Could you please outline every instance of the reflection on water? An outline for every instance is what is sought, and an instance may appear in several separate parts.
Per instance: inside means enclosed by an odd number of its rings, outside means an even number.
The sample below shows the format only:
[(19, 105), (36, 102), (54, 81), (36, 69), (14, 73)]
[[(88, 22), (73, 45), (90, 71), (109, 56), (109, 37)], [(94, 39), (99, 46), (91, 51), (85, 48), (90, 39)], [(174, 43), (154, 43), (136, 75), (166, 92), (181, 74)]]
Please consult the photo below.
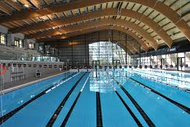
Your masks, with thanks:
[(164, 84), (172, 86), (177, 87), (184, 90), (190, 90), (190, 74), (181, 72), (170, 72), (162, 70), (155, 70), (143, 69), (145, 70), (141, 69), (136, 69), (132, 70), (128, 70), (128, 73), (131, 73), (131, 75), (137, 75), (143, 77), (147, 79), (153, 80), (157, 82), (160, 82)]
[(123, 72), (119, 71), (115, 70), (117, 71), (102, 71), (92, 72), (90, 78), (90, 91), (97, 92), (105, 93), (112, 92), (113, 92), (113, 87), (115, 88), (119, 88), (119, 87), (116, 83), (112, 77), (117, 77), (115, 78), (119, 79), (120, 83), (121, 84), (123, 85), (126, 81), (126, 74), (123, 70)]
[(170, 72), (162, 70), (141, 69), (126, 69), (124, 70), (106, 71), (102, 71), (92, 72), (90, 78), (90, 90), (96, 92), (98, 91), (102, 93), (112, 92), (113, 91), (112, 86), (118, 88), (118, 87), (112, 77), (115, 77), (120, 83), (120, 85), (124, 85), (127, 79), (127, 77), (135, 76), (139, 76), (153, 81), (159, 82), (163, 84), (179, 88), (180, 89), (182, 89), (186, 91), (190, 91), (190, 74), (186, 73), (178, 72)]

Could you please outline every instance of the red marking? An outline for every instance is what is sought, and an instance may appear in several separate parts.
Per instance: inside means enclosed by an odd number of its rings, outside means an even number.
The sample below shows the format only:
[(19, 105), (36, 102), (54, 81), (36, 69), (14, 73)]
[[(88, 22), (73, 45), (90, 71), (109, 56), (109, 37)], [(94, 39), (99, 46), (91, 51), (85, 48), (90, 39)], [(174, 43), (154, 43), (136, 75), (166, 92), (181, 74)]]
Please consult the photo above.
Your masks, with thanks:
[(0, 64), (0, 68), (1, 72), (0, 70), (0, 75), (4, 75), (6, 72), (7, 71), (5, 66), (2, 64)]

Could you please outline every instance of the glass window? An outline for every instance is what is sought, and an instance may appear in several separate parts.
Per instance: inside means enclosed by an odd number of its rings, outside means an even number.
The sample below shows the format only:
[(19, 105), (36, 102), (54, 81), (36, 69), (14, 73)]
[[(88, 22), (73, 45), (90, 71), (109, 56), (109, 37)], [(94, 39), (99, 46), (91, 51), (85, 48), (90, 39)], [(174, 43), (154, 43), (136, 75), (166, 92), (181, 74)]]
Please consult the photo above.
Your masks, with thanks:
[(22, 40), (19, 40), (19, 47), (22, 48), (23, 48), (23, 44)]
[(32, 43), (29, 44), (29, 49), (34, 49), (34, 44)]
[(184, 57), (184, 53), (178, 53), (178, 57)]
[(15, 39), (14, 44), (16, 47), (23, 48), (23, 41), (20, 39)]
[(119, 45), (111, 43), (112, 42), (94, 42), (96, 43), (89, 44), (89, 60), (90, 64), (95, 60), (99, 60), (101, 65), (109, 65), (113, 64), (114, 61), (119, 61), (120, 64), (125, 64), (126, 62), (126, 53)]
[(2, 33), (0, 33), (0, 44), (1, 44), (5, 45), (6, 43), (6, 34)]
[(18, 48), (19, 44), (18, 40), (15, 40), (14, 42), (15, 46), (17, 46)]
[(185, 54), (185, 58), (186, 64), (189, 68), (190, 66), (190, 52), (186, 52)]

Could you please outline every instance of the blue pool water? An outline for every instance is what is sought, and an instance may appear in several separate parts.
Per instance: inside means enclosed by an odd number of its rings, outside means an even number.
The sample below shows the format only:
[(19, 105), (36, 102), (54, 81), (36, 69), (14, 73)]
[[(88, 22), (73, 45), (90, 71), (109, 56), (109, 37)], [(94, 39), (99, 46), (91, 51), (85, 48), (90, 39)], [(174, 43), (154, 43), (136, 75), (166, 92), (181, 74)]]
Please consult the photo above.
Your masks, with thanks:
[[(76, 127), (94, 127), (98, 126), (113, 127), (133, 127), (142, 126), (146, 127), (151, 126), (166, 127), (177, 127), (181, 126), (185, 127), (189, 127), (190, 123), (190, 116), (189, 112), (190, 104), (190, 93), (173, 86), (174, 85), (167, 85), (142, 75), (139, 72), (130, 70), (117, 70), (113, 71), (98, 71), (98, 73), (93, 72), (89, 73), (81, 72), (68, 72), (60, 75), (14, 91), (0, 96), (1, 98), (1, 127), (35, 127), (52, 126), (57, 127), (61, 126)], [(189, 77), (187, 73), (185, 77)]]

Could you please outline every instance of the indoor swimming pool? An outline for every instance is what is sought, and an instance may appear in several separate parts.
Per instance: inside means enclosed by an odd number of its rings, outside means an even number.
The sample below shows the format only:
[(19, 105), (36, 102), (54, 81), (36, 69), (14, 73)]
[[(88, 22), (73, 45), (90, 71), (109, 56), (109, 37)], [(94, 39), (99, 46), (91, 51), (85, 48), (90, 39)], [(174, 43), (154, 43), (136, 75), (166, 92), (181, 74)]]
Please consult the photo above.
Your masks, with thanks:
[[(58, 76), (31, 85), (5, 94), (1, 94), (0, 99), (1, 110), (0, 115), (0, 125), (3, 127), (41, 127), (45, 126), (50, 127), (52, 126), (57, 127), (61, 126), (74, 127), (103, 127), (101, 126), (110, 127), (149, 127), (147, 126), (154, 127), (156, 126), (161, 127), (189, 127), (190, 123), (190, 94), (188, 90), (190, 84), (185, 84), (189, 80), (183, 79), (190, 77), (187, 73), (181, 80), (184, 81), (185, 86), (185, 90), (178, 87), (174, 84), (175, 77), (179, 77), (179, 76), (169, 72), (165, 72), (165, 75), (160, 75), (161, 72), (151, 71), (144, 71), (144, 75), (140, 70), (119, 69), (114, 71), (114, 70), (85, 72), (66, 72)], [(167, 75), (174, 75), (171, 80), (167, 79)], [(159, 77), (164, 81), (160, 81)]]

